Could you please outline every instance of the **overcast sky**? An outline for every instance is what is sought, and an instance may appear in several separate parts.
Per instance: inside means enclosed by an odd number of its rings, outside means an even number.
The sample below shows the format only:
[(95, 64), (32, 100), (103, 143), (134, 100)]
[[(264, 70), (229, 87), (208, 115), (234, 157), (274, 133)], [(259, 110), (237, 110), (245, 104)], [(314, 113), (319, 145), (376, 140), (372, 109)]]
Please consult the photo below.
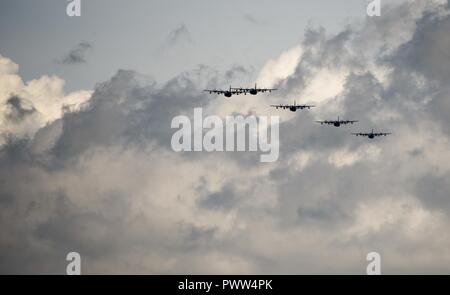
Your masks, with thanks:
[[(65, 1), (47, 0), (0, 1), (0, 274), (65, 274), (67, 252), (75, 251), (81, 253), (83, 273), (94, 274), (325, 274), (365, 274), (367, 252), (376, 251), (382, 255), (382, 273), (450, 273), (450, 100), (450, 6), (447, 0), (383, 1), (382, 16), (367, 18), (364, 0), (278, 1), (82, 1), (82, 16), (70, 18), (65, 14)], [(274, 163), (260, 163), (258, 152), (175, 153), (170, 146), (172, 118), (183, 113), (191, 117), (197, 107), (202, 107), (205, 115), (280, 115), (280, 158)], [(205, 87), (246, 86), (257, 82), (261, 86), (280, 88), (276, 93), (227, 99), (202, 92)], [(270, 104), (295, 101), (316, 104), (316, 109), (294, 113), (269, 108)], [(322, 126), (313, 121), (338, 118), (360, 120), (357, 125), (338, 128)], [(351, 132), (367, 131), (373, 129), (394, 133), (389, 137), (370, 140), (351, 136)]]

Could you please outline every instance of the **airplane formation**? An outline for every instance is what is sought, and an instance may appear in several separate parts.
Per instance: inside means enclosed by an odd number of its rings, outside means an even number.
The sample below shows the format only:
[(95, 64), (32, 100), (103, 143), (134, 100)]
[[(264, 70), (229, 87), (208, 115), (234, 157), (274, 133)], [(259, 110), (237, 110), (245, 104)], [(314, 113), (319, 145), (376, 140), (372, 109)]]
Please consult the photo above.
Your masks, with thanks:
[(254, 88), (232, 88), (230, 85), (229, 89), (225, 90), (213, 89), (207, 89), (203, 91), (208, 92), (210, 93), (208, 94), (222, 94), (226, 97), (230, 97), (233, 95), (238, 95), (242, 94), (247, 95), (247, 94), (256, 95), (260, 92), (264, 93), (267, 92), (271, 92), (277, 90), (277, 89), (257, 88), (257, 84), (256, 83)]
[[(256, 95), (259, 93), (271, 92), (279, 89), (273, 88), (258, 88), (256, 83), (254, 88), (234, 88), (230, 86), (228, 90), (212, 89), (205, 89), (204, 91), (210, 94), (216, 94), (223, 95), (228, 98), (234, 95), (246, 94)], [(295, 113), (297, 110), (310, 109), (316, 107), (313, 105), (301, 104), (297, 104), (295, 100), (293, 104), (288, 104), (270, 105), (276, 109), (281, 109), (285, 110), (287, 109)], [(337, 120), (329, 120), (315, 121), (323, 125), (327, 125), (337, 127), (350, 124), (352, 125), (359, 122), (358, 120), (343, 120), (338, 116)], [(362, 132), (352, 133), (352, 135), (366, 137), (370, 139), (374, 139), (375, 137), (386, 136), (393, 134), (389, 132), (375, 132), (373, 128), (370, 132)]]

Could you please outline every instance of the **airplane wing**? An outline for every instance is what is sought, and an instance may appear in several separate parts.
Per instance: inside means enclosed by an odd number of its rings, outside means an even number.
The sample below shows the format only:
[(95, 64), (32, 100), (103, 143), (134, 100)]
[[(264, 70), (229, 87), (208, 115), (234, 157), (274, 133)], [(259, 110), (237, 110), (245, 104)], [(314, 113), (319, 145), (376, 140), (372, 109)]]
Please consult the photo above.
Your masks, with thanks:
[(366, 133), (352, 133), (353, 135), (358, 136), (367, 136), (370, 134)]
[(298, 109), (303, 109), (307, 108), (310, 109), (316, 106), (310, 105), (296, 105), (293, 107), (296, 107)]
[(279, 104), (281, 105), (271, 105), (271, 107), (274, 107), (278, 109), (278, 108), (289, 109), (291, 108), (302, 109), (308, 108), (309, 109), (313, 107), (315, 107), (316, 106), (308, 105), (283, 105)]
[(289, 108), (291, 107), (287, 105), (283, 105), (279, 104), (281, 105), (271, 105), (271, 107), (275, 107), (276, 109), (280, 108), (284, 109)]
[(238, 95), (243, 93), (245, 92), (247, 92), (242, 89), (233, 89), (232, 87), (231, 92), (232, 93)]
[(246, 92), (247, 93), (251, 91), (263, 92), (269, 92), (278, 90), (279, 89), (265, 88), (231, 88), (232, 90), (236, 90), (242, 92), (242, 93)]
[(231, 91), (234, 91), (236, 93), (248, 93), (252, 90), (253, 90), (255, 89), (247, 88), (231, 88)]
[(334, 121), (331, 121), (325, 120), (323, 121), (316, 121), (317, 123), (324, 124), (334, 124)]
[(340, 121), (340, 123), (345, 124), (353, 124), (358, 122), (358, 120), (342, 120), (344, 121)]
[(261, 92), (265, 92), (269, 91), (269, 92), (278, 90), (279, 89), (264, 88), (260, 89), (262, 88), (258, 89), (256, 89), (256, 91)]
[(205, 89), (204, 92), (209, 92), (211, 94), (213, 93), (218, 94), (222, 94), (226, 91), (221, 90), (211, 89)]
[(391, 135), (391, 133), (376, 133), (373, 135), (378, 136), (384, 136)]

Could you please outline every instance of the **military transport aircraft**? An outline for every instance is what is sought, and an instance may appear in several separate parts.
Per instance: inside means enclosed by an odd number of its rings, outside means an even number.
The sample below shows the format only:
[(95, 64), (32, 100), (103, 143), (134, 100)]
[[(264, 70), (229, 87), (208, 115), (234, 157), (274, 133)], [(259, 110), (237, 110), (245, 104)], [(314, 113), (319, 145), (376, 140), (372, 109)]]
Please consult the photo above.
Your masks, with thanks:
[(352, 133), (353, 135), (367, 137), (370, 139), (372, 139), (379, 136), (385, 136), (393, 134), (391, 133), (385, 133), (381, 132), (377, 133), (372, 129), (373, 130), (369, 133)]
[(321, 124), (321, 125), (325, 124), (330, 125), (332, 125), (336, 127), (340, 127), (341, 125), (352, 124), (359, 122), (356, 120), (340, 120), (339, 116), (337, 120), (333, 120), (317, 121), (316, 122)]
[(290, 105), (281, 105), (283, 104), (277, 105), (271, 105), (271, 107), (275, 107), (277, 109), (279, 108), (284, 109), (288, 109), (293, 112), (297, 111), (297, 109), (306, 109), (304, 108), (310, 109), (316, 106), (310, 105), (297, 105), (295, 101), (294, 100), (294, 104)]
[(250, 93), (252, 95), (256, 95), (260, 92), (262, 92), (262, 93), (275, 91), (278, 89), (262, 88), (257, 88), (257, 84), (255, 82), (255, 87), (253, 88), (231, 88), (231, 89), (242, 92), (243, 93), (246, 95), (248, 93)]
[(233, 95), (238, 95), (243, 93), (243, 91), (238, 91), (240, 90), (235, 89), (230, 86), (229, 90), (225, 90), (211, 89), (207, 89), (203, 91), (208, 92), (210, 93), (208, 94), (213, 94), (211, 93), (218, 94), (222, 94), (226, 97), (230, 97)]

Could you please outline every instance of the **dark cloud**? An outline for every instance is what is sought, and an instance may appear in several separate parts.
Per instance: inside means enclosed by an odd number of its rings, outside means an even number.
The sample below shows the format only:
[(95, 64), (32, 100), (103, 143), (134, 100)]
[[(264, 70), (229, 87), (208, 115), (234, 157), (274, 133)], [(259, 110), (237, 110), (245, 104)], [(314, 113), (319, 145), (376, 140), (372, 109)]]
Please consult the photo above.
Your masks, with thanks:
[(447, 16), (443, 17), (430, 12), (425, 14), (417, 23), (417, 28), (411, 40), (401, 46), (396, 54), (392, 59), (392, 63), (402, 63), (404, 70), (415, 71), (431, 79), (435, 79), (447, 84), (450, 74), (450, 38), (446, 33), (450, 28), (450, 17)]
[(449, 174), (448, 174), (438, 176), (436, 175), (426, 175), (418, 180), (416, 184), (415, 189), (417, 192), (417, 196), (428, 206), (434, 209), (441, 210), (447, 213), (450, 212), (450, 205), (449, 201), (450, 197), (450, 181)]
[(168, 43), (170, 46), (174, 46), (181, 43), (193, 44), (194, 42), (191, 33), (185, 24), (181, 24), (181, 25), (177, 27), (169, 33), (168, 39)]
[(63, 64), (70, 65), (83, 64), (87, 62), (86, 57), (87, 53), (93, 48), (93, 44), (89, 42), (85, 41), (82, 41), (71, 49), (68, 54), (63, 57), (60, 62)]
[(253, 25), (266, 25), (269, 23), (266, 21), (255, 17), (250, 14), (244, 14), (243, 17), (244, 21)]
[(20, 122), (27, 117), (30, 116), (36, 112), (36, 110), (34, 107), (26, 108), (23, 105), (23, 101), (20, 97), (16, 96), (12, 96), (6, 101), (6, 105), (10, 108), (10, 112), (6, 114), (6, 119), (11, 121), (14, 123), (18, 123)]
[(233, 67), (225, 72), (225, 78), (230, 81), (236, 80), (240, 78), (246, 77), (249, 75), (250, 71), (250, 70), (242, 66), (233, 66)]
[(237, 194), (230, 185), (226, 185), (218, 192), (208, 193), (204, 198), (200, 199), (199, 205), (206, 208), (213, 210), (221, 210), (219, 209), (228, 210), (234, 208), (237, 203), (238, 199)]
[(305, 207), (301, 206), (297, 209), (298, 217), (299, 215), (299, 220), (302, 224), (306, 223), (307, 224), (309, 223), (314, 225), (319, 226), (326, 224), (327, 226), (331, 226), (336, 225), (335, 223), (336, 221), (341, 222), (347, 217), (345, 213), (340, 211), (339, 204), (335, 203), (330, 204), (322, 203), (316, 206), (312, 207)]

